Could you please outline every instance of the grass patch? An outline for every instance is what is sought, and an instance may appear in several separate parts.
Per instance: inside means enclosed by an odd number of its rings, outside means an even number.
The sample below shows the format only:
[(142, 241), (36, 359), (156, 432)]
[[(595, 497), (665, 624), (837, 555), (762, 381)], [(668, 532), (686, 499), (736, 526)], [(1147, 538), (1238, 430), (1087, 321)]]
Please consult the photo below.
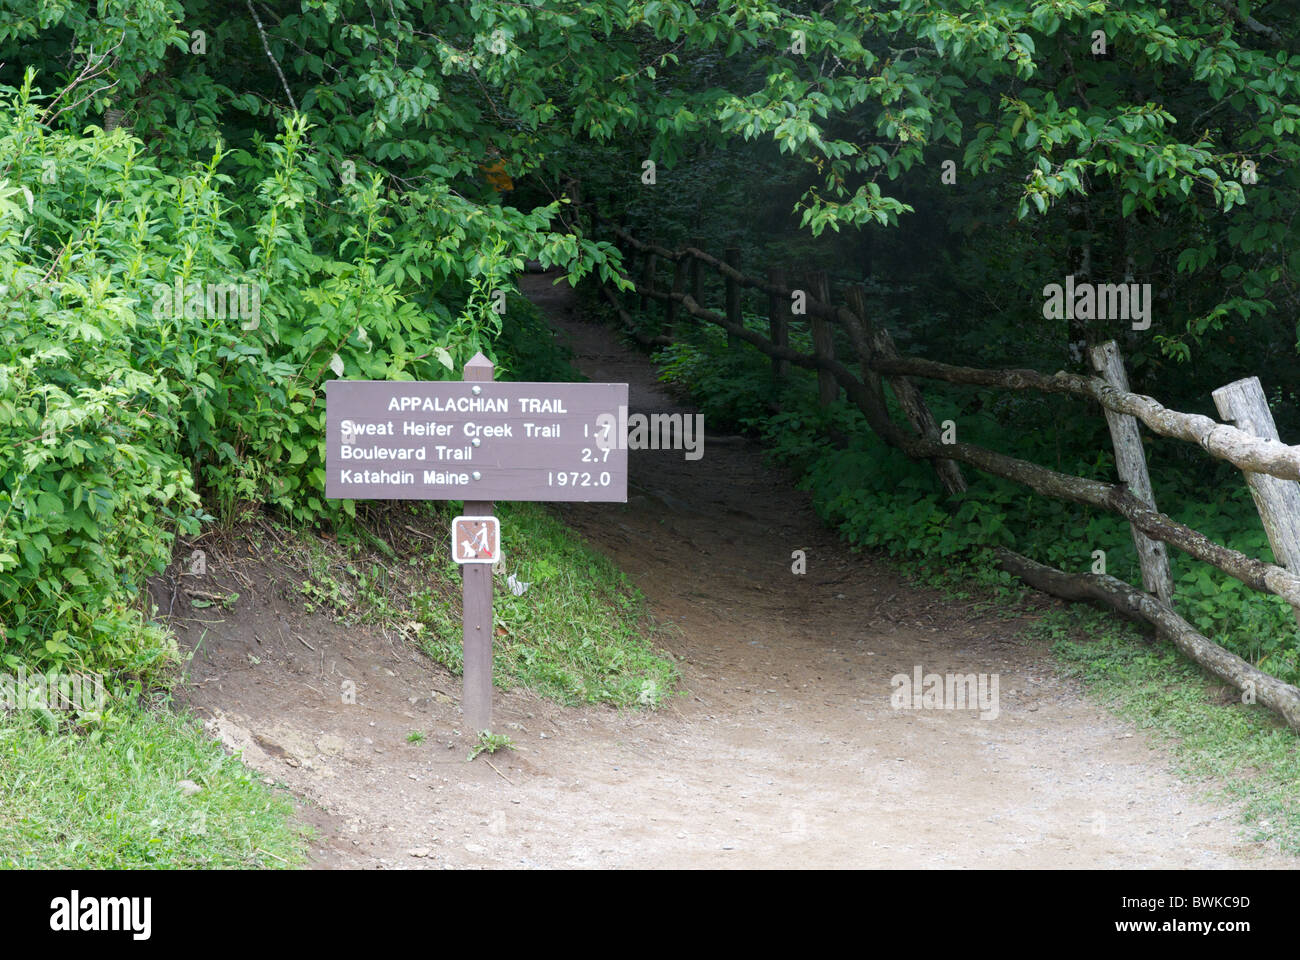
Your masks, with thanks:
[[(64, 731), (49, 733), (27, 712), (0, 713), (0, 867), (8, 869), (275, 868), (302, 863), (308, 836), (292, 821), (293, 805), (207, 737), (195, 720), (162, 710), (132, 706), (118, 709), (113, 725), (87, 733)], [(188, 796), (180, 783), (189, 780), (202, 789)]]
[[(567, 526), (541, 504), (501, 502), (496, 508), (502, 527), (503, 572), (494, 579), (494, 681), (498, 687), (522, 686), (565, 705), (605, 703), (617, 707), (655, 707), (673, 693), (680, 674), (674, 662), (654, 644), (664, 628), (647, 613), (644, 598), (612, 561), (583, 544)], [(281, 544), (259, 541), (256, 552), (268, 549), (301, 579), (294, 587), (307, 611), (325, 613), (345, 623), (378, 624), (401, 634), (455, 674), (463, 672), (461, 574), (451, 557), (446, 533), (461, 504), (453, 503), (411, 503), (364, 511), (356, 526), (331, 541), (294, 528), (276, 527)], [(529, 586), (522, 594), (512, 592), (506, 574)]]
[[(652, 644), (658, 629), (646, 612), (644, 598), (612, 561), (582, 544), (557, 518), (536, 503), (500, 504), (505, 569), (530, 587), (517, 596), (499, 580), (494, 599), (494, 678), (499, 687), (516, 683), (565, 704), (606, 703), (617, 706), (656, 706), (671, 693), (679, 677), (678, 667)], [(463, 666), (459, 595), (451, 604), (434, 589), (415, 597), (418, 618), (429, 627), (421, 646), (434, 659), (459, 673)], [(453, 562), (444, 559), (444, 571), (459, 589), (459, 576)]]
[(1242, 819), (1255, 841), (1274, 842), (1286, 853), (1300, 856), (1300, 740), (1267, 708), (1242, 704), (1235, 690), (1228, 691), (1170, 644), (1145, 642), (1136, 629), (1104, 612), (1077, 605), (1066, 611), (1054, 611), (1025, 631), (1025, 638), (1048, 641), (1064, 672), (1081, 680), (1091, 694), (1173, 751), (1178, 775), (1190, 780), (1214, 779), (1216, 785), (1207, 792), (1242, 802)]

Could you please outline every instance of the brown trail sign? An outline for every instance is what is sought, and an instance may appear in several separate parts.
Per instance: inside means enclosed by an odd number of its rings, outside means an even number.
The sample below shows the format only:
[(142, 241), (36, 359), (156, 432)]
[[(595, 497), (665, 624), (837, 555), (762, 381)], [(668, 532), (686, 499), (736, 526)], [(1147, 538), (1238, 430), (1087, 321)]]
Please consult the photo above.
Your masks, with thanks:
[[(626, 444), (610, 443), (607, 416), (617, 422), (619, 410), (627, 404), (626, 384), (466, 382), (331, 381), (326, 384), (327, 404), (326, 494), (330, 498), (381, 499), (580, 501), (626, 501)], [(466, 365), (467, 376), (475, 364)]]
[(334, 381), (326, 382), (326, 494), (328, 498), (463, 500), (464, 515), (455, 519), (452, 531), (453, 558), (463, 566), (464, 718), (471, 732), (490, 730), (492, 678), (492, 564), (501, 552), (499, 521), (493, 514), (494, 500), (627, 502), (626, 383), (494, 383), (492, 363), (480, 353), (466, 364), (462, 382)]

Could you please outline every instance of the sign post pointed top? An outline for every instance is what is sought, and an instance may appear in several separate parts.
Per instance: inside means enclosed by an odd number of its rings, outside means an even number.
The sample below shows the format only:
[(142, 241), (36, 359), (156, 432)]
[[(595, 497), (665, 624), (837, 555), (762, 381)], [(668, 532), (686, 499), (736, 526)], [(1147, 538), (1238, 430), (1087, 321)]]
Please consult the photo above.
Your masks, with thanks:
[(494, 377), (494, 364), (481, 352), (477, 352), (465, 365), (463, 375), (464, 381), (492, 381)]

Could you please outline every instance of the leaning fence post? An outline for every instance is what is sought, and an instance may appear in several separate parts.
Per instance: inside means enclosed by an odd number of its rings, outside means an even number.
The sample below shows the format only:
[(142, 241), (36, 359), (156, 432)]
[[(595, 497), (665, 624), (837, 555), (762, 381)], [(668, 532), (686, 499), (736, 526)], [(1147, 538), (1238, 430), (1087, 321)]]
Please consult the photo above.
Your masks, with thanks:
[(638, 283), (639, 301), (639, 311), (644, 317), (647, 313), (650, 300), (649, 291), (653, 290), (657, 261), (657, 255), (651, 252), (646, 252), (641, 278)]
[[(691, 256), (691, 294), (693, 299), (698, 306), (703, 306), (702, 293), (703, 273), (701, 261)], [(703, 238), (695, 237), (688, 240), (688, 246), (694, 249), (703, 251), (704, 243)]]
[(881, 407), (885, 405), (883, 382), (879, 373), (871, 367), (870, 360), (877, 348), (869, 341), (865, 328), (868, 311), (865, 293), (861, 285), (853, 284), (845, 288), (845, 297), (848, 311), (852, 315), (845, 325), (851, 344), (858, 355), (861, 380), (871, 393), (878, 397)]
[[(814, 354), (818, 359), (828, 361), (834, 359), (832, 330), (829, 323), (821, 314), (810, 312), (810, 325)], [(828, 370), (819, 366), (817, 371), (819, 404), (823, 407), (829, 406), (839, 398), (839, 385), (834, 375)], [(827, 275), (824, 271), (815, 271), (809, 275), (810, 298), (829, 306), (830, 296), (830, 287)]]
[[(769, 295), (769, 332), (772, 343), (778, 347), (789, 347), (789, 319), (791, 308), (791, 300), (772, 291)], [(772, 358), (772, 370), (774, 379), (782, 383), (788, 378), (789, 361), (778, 358)], [(779, 267), (771, 267), (768, 272), (768, 281), (771, 286), (778, 289), (786, 286), (785, 271)]]
[[(1112, 439), (1118, 475), (1135, 497), (1154, 509), (1155, 503), (1136, 417), (1103, 408)], [(1168, 605), (1173, 605), (1174, 587), (1165, 543), (1151, 539), (1130, 525), (1141, 569), (1144, 588)], [(1093, 366), (1109, 385), (1124, 392), (1129, 392), (1129, 382), (1116, 342), (1112, 340), (1091, 348), (1090, 355)]]
[[(676, 296), (683, 293), (688, 266), (689, 256), (684, 253), (674, 262), (674, 267), (672, 287), (672, 294)], [(665, 333), (670, 337), (675, 336), (678, 310), (678, 300), (669, 298), (665, 305), (666, 314)]]
[[(1300, 483), (1243, 470), (1277, 563), (1294, 573), (1300, 574)], [(1212, 392), (1212, 396), (1221, 417), (1227, 421), (1234, 421), (1239, 429), (1265, 439), (1281, 442), (1259, 378), (1250, 377), (1228, 384)], [(1298, 620), (1300, 620), (1300, 606), (1293, 606)]]
[[(737, 326), (743, 326), (740, 293), (740, 285), (738, 280), (730, 275), (725, 275), (725, 310), (728, 321)], [(740, 249), (735, 246), (727, 246), (724, 251), (724, 260), (727, 265), (739, 272), (741, 261)], [(730, 351), (739, 350), (740, 338), (728, 330), (728, 347)]]
[[(864, 383), (883, 400), (881, 381), (875, 371), (869, 369), (874, 359), (886, 360), (898, 358), (897, 348), (887, 330), (874, 322), (867, 309), (865, 294), (861, 286), (853, 286), (847, 293), (850, 317), (849, 330), (863, 368)], [(916, 434), (922, 438), (935, 439), (940, 436), (938, 426), (919, 389), (905, 376), (889, 376), (888, 381), (900, 406)], [(949, 494), (956, 494), (966, 490), (967, 486), (959, 465), (954, 460), (938, 458), (929, 460), (941, 484)]]

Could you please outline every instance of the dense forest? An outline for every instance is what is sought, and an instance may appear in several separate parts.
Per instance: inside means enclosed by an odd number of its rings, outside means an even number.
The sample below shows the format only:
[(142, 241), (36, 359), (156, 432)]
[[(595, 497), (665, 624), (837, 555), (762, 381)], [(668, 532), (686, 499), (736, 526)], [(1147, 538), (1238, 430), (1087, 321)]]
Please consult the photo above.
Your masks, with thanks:
[[(643, 294), (683, 283), (665, 257), (648, 268), (627, 237), (668, 250), (696, 247), (759, 278), (775, 267), (797, 289), (817, 270), (833, 291), (858, 290), (863, 313), (906, 357), (968, 367), (1093, 374), (1088, 349), (1115, 340), (1133, 390), (1175, 410), (1218, 418), (1211, 392), (1240, 378), (1259, 377), (1283, 443), (1300, 438), (1300, 5), (1290, 0), (832, 0), (810, 3), (769, 0), (0, 0), (0, 669), (78, 669), (144, 685), (176, 665), (176, 645), (143, 591), (192, 538), (264, 515), (305, 531), (351, 531), (378, 508), (325, 496), (324, 384), (333, 379), (453, 381), (480, 350), (507, 380), (563, 379), (571, 375), (542, 317), (518, 291), (527, 270), (555, 271), (587, 308), (650, 350), (661, 375), (704, 413), (711, 432), (761, 440), (774, 469), (793, 471), (823, 519), (852, 547), (890, 555), (925, 577), (1009, 584), (993, 553), (1003, 547), (1072, 573), (1105, 572), (1140, 587), (1139, 557), (1127, 518), (966, 466), (964, 491), (946, 489), (929, 461), (885, 441), (862, 408), (801, 366), (774, 377), (772, 358), (738, 335)], [(957, 439), (1091, 480), (1115, 482), (1117, 465), (1104, 412), (1083, 396), (927, 381), (925, 401)], [(1198, 630), (1282, 684), (1300, 684), (1300, 630), (1286, 597), (1252, 589), (1200, 559), (1170, 550), (1179, 614)], [(1159, 511), (1264, 564), (1278, 563), (1240, 469), (1183, 441), (1146, 432), (1142, 441)], [(745, 329), (768, 334), (769, 294), (746, 286), (734, 306)], [(1077, 307), (1072, 290), (1123, 285), (1127, 313)], [(705, 274), (692, 301), (721, 310), (729, 288), (717, 271)], [(835, 327), (832, 347), (856, 371), (853, 331)], [(788, 345), (816, 353), (809, 323), (795, 320)], [(888, 388), (889, 414), (905, 425), (896, 387)]]

